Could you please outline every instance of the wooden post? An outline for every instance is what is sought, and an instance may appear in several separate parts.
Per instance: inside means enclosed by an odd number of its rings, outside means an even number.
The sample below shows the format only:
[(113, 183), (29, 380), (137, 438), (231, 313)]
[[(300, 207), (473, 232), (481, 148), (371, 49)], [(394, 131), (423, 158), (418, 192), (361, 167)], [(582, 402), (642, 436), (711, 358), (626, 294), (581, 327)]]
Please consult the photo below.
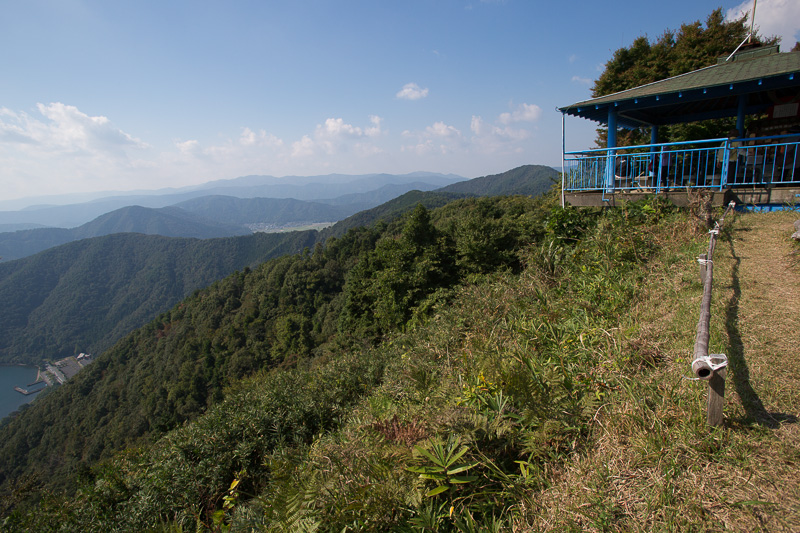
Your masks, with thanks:
[(718, 426), (722, 424), (723, 420), (724, 395), (725, 387), (725, 380), (727, 371), (726, 367), (712, 373), (708, 383), (707, 418), (707, 425), (712, 426)]
[(707, 274), (707, 262), (708, 256), (704, 253), (699, 255), (698, 261), (700, 265), (700, 279), (702, 284), (705, 285), (706, 278)]

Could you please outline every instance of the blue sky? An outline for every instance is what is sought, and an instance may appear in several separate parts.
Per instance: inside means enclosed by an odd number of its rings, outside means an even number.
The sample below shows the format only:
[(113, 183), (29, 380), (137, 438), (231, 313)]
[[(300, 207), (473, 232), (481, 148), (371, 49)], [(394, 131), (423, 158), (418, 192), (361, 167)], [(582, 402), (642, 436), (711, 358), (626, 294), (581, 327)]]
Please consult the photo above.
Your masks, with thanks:
[[(752, 8), (752, 3), (695, 0), (598, 2), (511, 0), (339, 0), (187, 1), (26, 0), (3, 2), (0, 36), (0, 200), (74, 192), (178, 187), (251, 174), (282, 176), (323, 174), (404, 173), (420, 170), (459, 174), (469, 178), (502, 172), (523, 164), (560, 165), (562, 115), (554, 109), (590, 97), (589, 86), (615, 51), (642, 34), (655, 39), (666, 29), (706, 17), (716, 7), (735, 13)], [(755, 18), (762, 34), (783, 36), (784, 51), (800, 38), (800, 0), (760, 0)], [(585, 148), (593, 142), (595, 124), (571, 117), (567, 122), (567, 148)]]

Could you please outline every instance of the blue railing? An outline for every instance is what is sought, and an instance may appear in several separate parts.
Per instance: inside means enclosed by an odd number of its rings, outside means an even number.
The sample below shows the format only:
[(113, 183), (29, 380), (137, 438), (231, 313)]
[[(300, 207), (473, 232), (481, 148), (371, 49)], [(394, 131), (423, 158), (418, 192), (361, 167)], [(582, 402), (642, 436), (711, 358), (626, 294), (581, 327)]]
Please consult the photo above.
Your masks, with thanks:
[(581, 191), (646, 190), (653, 192), (672, 189), (701, 188), (723, 189), (742, 186), (769, 187), (800, 184), (800, 140), (796, 134), (738, 139), (719, 139), (599, 149), (564, 153), (564, 191)]

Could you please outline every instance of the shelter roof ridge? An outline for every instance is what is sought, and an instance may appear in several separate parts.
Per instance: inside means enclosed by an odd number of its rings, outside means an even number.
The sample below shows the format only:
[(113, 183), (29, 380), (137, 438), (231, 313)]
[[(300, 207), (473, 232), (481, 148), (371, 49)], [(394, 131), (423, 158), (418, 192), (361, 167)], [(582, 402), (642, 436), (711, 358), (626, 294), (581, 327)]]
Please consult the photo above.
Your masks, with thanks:
[(743, 110), (748, 114), (763, 112), (770, 106), (782, 99), (796, 96), (800, 83), (800, 52), (776, 53), (765, 50), (763, 55), (744, 57), (722, 62), (668, 78), (559, 108), (562, 113), (585, 118), (606, 124), (610, 107), (616, 108), (618, 127), (632, 128), (644, 125), (666, 124), (732, 116)]
[(711, 65), (692, 71), (617, 92), (583, 101), (567, 106), (559, 108), (562, 112), (568, 109), (590, 105), (606, 104), (612, 102), (652, 95), (674, 93), (693, 89), (723, 85), (800, 71), (800, 52), (790, 52), (743, 60)]

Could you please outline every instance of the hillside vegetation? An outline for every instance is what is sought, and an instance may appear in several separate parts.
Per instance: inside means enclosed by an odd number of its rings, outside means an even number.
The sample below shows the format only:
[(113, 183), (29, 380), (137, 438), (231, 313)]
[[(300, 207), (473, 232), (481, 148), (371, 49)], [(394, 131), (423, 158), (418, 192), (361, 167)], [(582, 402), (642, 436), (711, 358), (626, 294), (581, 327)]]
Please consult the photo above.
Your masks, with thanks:
[(524, 165), (497, 175), (490, 175), (452, 184), (441, 188), (437, 192), (475, 195), (478, 196), (516, 194), (538, 196), (550, 190), (554, 184), (560, 181), (559, 173), (551, 167), (540, 165)]
[[(789, 370), (764, 381), (763, 365), (752, 364), (755, 348), (777, 358), (785, 344), (772, 342), (774, 332), (749, 329), (751, 284), (764, 278), (745, 277), (740, 241), (768, 215), (749, 215), (730, 225), (715, 258), (720, 290), (715, 296), (712, 347), (731, 356), (726, 426), (711, 430), (704, 425), (704, 385), (686, 380), (701, 292), (695, 258), (707, 241), (695, 236), (688, 216), (654, 199), (602, 212), (556, 208), (552, 198), (537, 201), (521, 198), (459, 200), (431, 212), (421, 207), (398, 221), (352, 232), (304, 255), (283, 258), (230, 277), (199, 293), (127, 338), (69, 384), (50, 394), (1, 431), (5, 530), (160, 531), (392, 531), (641, 531), (790, 530), (798, 523), (796, 381)], [(772, 238), (796, 283), (799, 267), (791, 263), (790, 222), (784, 239)], [(72, 419), (52, 429), (35, 424), (50, 409)], [(147, 375), (155, 364), (169, 368), (163, 375)], [(768, 324), (791, 329), (791, 319)]]
[[(447, 206), (435, 215), (442, 230), (435, 229), (426, 209), (420, 205), (408, 219), (355, 230), (307, 253), (279, 258), (251, 270), (247, 269), (210, 286), (118, 343), (63, 387), (41, 398), (5, 427), (0, 446), (0, 482), (34, 473), (52, 485), (68, 484), (69, 474), (145, 437), (152, 438), (201, 413), (221, 399), (225, 388), (255, 371), (323, 356), (329, 346), (372, 343), (386, 332), (393, 331), (418, 314), (423, 317), (435, 302), (444, 302), (455, 284), (470, 274), (520, 266), (514, 251), (529, 241), (542, 224), (535, 219), (545, 215), (531, 198), (469, 200)], [(390, 258), (393, 271), (382, 272), (382, 261)]]
[(243, 237), (200, 240), (127, 233), (82, 240), (60, 246), (20, 260), (0, 264), (0, 339), (0, 362), (38, 364), (43, 361), (59, 359), (82, 351), (97, 354), (108, 348), (122, 337), (190, 294), (233, 272), (281, 255), (299, 252), (315, 243), (316, 232), (298, 232), (284, 235), (257, 234)]

